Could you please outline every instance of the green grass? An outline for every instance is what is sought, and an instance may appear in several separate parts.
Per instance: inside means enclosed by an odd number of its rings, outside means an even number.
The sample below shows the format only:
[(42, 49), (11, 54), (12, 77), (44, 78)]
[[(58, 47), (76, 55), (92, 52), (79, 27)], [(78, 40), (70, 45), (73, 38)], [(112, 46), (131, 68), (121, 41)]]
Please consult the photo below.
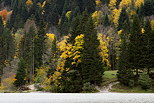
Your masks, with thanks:
[(104, 72), (104, 76), (103, 77), (105, 78), (112, 79), (116, 78), (117, 70), (113, 70), (115, 71), (106, 71)]
[(137, 86), (132, 88), (118, 84), (117, 84), (115, 85), (114, 85), (110, 91), (113, 92), (127, 93), (154, 93), (154, 90), (149, 90), (151, 89), (147, 90), (143, 90), (140, 86)]
[(107, 85), (113, 82), (117, 81), (117, 76), (116, 78), (117, 70), (113, 70), (115, 71), (105, 71), (103, 77), (103, 81), (101, 85), (103, 85), (101, 86)]

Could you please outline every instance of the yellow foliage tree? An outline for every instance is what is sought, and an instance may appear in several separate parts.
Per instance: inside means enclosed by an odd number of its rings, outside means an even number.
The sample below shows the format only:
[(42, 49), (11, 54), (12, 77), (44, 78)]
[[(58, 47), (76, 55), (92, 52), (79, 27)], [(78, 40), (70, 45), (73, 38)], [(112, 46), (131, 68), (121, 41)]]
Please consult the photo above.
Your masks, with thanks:
[(96, 6), (99, 7), (100, 7), (102, 3), (101, 0), (96, 0)]
[(109, 6), (111, 10), (116, 9), (116, 6), (117, 0), (110, 0), (109, 5)]
[(31, 0), (27, 0), (26, 3), (28, 6), (32, 5), (33, 3), (33, 1)]
[[(78, 36), (75, 38), (75, 43), (74, 45), (67, 43), (66, 44), (66, 39), (67, 37), (64, 38), (59, 45), (62, 45), (60, 46), (59, 46), (61, 51), (62, 51), (62, 53), (60, 57), (60, 60), (57, 67), (55, 72), (54, 73), (51, 77), (52, 78), (52, 82), (53, 82), (55, 86), (60, 86), (60, 82), (59, 81), (61, 78), (61, 73), (64, 71), (69, 72), (70, 70), (70, 68), (65, 68), (64, 70), (64, 65), (67, 57), (68, 58), (73, 58), (73, 60), (71, 64), (73, 65), (77, 65), (76, 66), (81, 62), (80, 51), (82, 48), (82, 46), (84, 42), (84, 35), (82, 34)], [(65, 47), (60, 47), (62, 46), (63, 46)]]
[(131, 2), (131, 0), (122, 0), (119, 5), (119, 8), (128, 7), (130, 6)]
[(92, 18), (95, 25), (98, 26), (100, 24), (101, 20), (102, 12), (100, 11), (96, 11), (92, 14)]
[(112, 15), (113, 23), (116, 25), (114, 26), (118, 26), (118, 21), (120, 16), (121, 10), (122, 9), (115, 9), (112, 11)]
[(99, 33), (98, 38), (100, 42), (100, 46), (99, 46), (101, 51), (100, 54), (102, 58), (103, 61), (102, 61), (105, 65), (107, 67), (111, 67), (109, 59), (109, 51), (108, 47), (109, 43), (109, 37), (105, 36), (107, 35), (100, 34)]
[(135, 3), (135, 7), (138, 8), (142, 5), (140, 4), (144, 4), (144, 0), (136, 0)]

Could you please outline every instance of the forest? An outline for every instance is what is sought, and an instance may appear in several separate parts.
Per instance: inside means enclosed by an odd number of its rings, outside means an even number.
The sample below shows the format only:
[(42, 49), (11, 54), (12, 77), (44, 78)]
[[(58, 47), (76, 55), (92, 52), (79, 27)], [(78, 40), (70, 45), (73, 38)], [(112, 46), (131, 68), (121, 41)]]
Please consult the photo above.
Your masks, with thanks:
[(28, 90), (27, 86), (33, 84), (34, 84), (38, 91), (43, 91), (59, 93), (87, 93), (98, 92), (96, 85), (101, 87), (105, 80), (105, 76), (108, 71), (116, 71), (115, 78), (119, 82), (118, 86), (123, 86), (130, 88), (138, 87), (144, 90), (150, 90), (154, 93), (154, 0), (0, 0), (0, 91), (23, 91)]

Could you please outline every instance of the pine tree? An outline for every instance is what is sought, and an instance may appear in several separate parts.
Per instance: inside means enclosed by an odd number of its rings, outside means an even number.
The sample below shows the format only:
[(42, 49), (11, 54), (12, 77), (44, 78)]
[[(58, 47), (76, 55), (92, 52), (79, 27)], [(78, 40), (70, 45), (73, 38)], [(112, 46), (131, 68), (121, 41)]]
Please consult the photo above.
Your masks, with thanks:
[(43, 57), (46, 50), (45, 42), (46, 38), (46, 24), (43, 19), (42, 19), (39, 24), (39, 29), (38, 34), (35, 38), (34, 43), (34, 48), (35, 54), (34, 52), (35, 62), (35, 68), (39, 68), (40, 66), (44, 64), (44, 62)]
[(96, 31), (91, 17), (89, 17), (88, 21), (85, 25), (85, 29), (84, 33), (85, 35), (84, 40), (83, 51), (81, 53), (81, 66), (82, 70), (81, 71), (82, 79), (83, 83), (91, 82), (89, 83), (94, 84), (100, 84), (102, 81), (102, 77), (103, 71), (104, 73), (102, 61), (100, 56), (99, 53), (100, 52), (98, 48), (99, 46), (99, 42), (97, 38), (97, 33)]
[(153, 54), (154, 46), (154, 36), (153, 38), (154, 34), (154, 33), (151, 27), (150, 21), (148, 20), (147, 20), (144, 27), (145, 32), (144, 33), (142, 36), (142, 41), (143, 39), (142, 44), (142, 59), (141, 60), (143, 68), (147, 68), (147, 73), (150, 74), (150, 69), (154, 67), (153, 63), (154, 61), (154, 52)]
[(142, 64), (141, 59), (142, 58), (141, 55), (142, 51), (141, 47), (142, 49), (141, 45), (142, 47), (141, 32), (141, 28), (140, 21), (137, 15), (134, 15), (133, 20), (132, 26), (131, 29), (131, 34), (129, 38), (129, 48), (128, 46), (129, 52), (129, 58), (130, 68), (134, 69), (136, 72), (136, 76), (138, 77), (139, 75), (139, 71), (138, 71), (141, 67), (142, 69), (141, 64)]
[(15, 52), (15, 48), (14, 39), (10, 32), (7, 28), (4, 28), (3, 35), (4, 39), (3, 43), (4, 42), (3, 48), (4, 46), (3, 50), (4, 49), (3, 51), (5, 56), (4, 55), (5, 60), (12, 60), (14, 56)]
[(92, 14), (96, 9), (96, 4), (95, 0), (82, 0), (84, 10), (82, 11), (86, 11), (88, 14)]
[(35, 66), (34, 64), (35, 58), (34, 54), (35, 52), (34, 48), (35, 46), (35, 42), (34, 42), (36, 34), (34, 30), (36, 30), (32, 27), (30, 27), (29, 31), (26, 33), (25, 34), (20, 43), (20, 58), (24, 58), (24, 60), (26, 64), (27, 68), (28, 78), (30, 81), (31, 82), (32, 82), (32, 78), (34, 74), (34, 70)]
[(54, 75), (54, 71), (55, 72), (57, 67), (58, 57), (59, 53), (57, 52), (59, 52), (57, 46), (57, 40), (55, 36), (53, 42), (52, 40), (52, 45), (50, 55), (51, 53), (50, 58), (50, 62), (49, 60), (50, 64), (49, 62), (50, 68), (47, 73), (47, 76), (50, 77), (53, 73)]
[(26, 81), (25, 78), (26, 80), (26, 64), (24, 60), (22, 59), (21, 59), (18, 65), (18, 68), (17, 73), (15, 78), (16, 80), (14, 83), (14, 84), (16, 87), (20, 87), (24, 85), (25, 85)]
[(118, 72), (117, 77), (121, 84), (128, 86), (130, 85), (131, 81), (133, 78), (133, 73), (129, 66), (129, 55), (128, 46), (128, 42), (126, 41), (129, 41), (125, 38), (127, 37), (126, 34), (120, 34), (122, 35), (121, 38), (122, 39), (121, 46), (120, 50), (121, 48), (121, 50), (118, 63)]
[[(130, 26), (129, 23), (130, 25), (129, 21), (129, 17), (126, 11), (126, 8), (122, 8), (122, 10), (120, 14), (120, 16), (118, 22), (119, 22), (118, 25), (118, 31), (121, 30), (123, 30), (126, 32), (127, 30), (127, 34), (130, 30), (129, 31)], [(125, 29), (126, 30), (124, 30), (124, 29)]]
[(110, 24), (109, 19), (107, 13), (104, 18), (103, 26), (104, 25), (105, 26), (109, 26)]

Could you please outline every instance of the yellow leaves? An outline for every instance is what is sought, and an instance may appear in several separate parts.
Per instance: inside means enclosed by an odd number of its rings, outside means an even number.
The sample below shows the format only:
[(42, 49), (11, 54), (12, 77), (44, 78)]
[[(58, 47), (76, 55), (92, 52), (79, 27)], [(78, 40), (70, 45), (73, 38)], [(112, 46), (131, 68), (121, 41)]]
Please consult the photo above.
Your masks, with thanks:
[(123, 9), (121, 8), (125, 7), (129, 7), (131, 3), (131, 0), (122, 0), (119, 5), (119, 8)]
[(113, 24), (114, 22), (115, 26), (118, 26), (118, 21), (120, 16), (121, 10), (122, 9), (114, 9), (112, 12)]
[(102, 3), (101, 0), (96, 0), (96, 6), (99, 7), (100, 7)]
[(69, 21), (71, 16), (72, 11), (68, 11), (65, 15), (66, 16)]
[(46, 33), (48, 34), (46, 34), (48, 38), (49, 39), (54, 40), (55, 38), (55, 34)]
[(15, 78), (16, 75), (14, 74), (10, 74), (9, 77), (6, 78), (2, 80), (2, 82), (1, 87), (2, 85), (1, 89), (9, 89), (13, 87), (13, 83), (14, 83), (16, 79)]
[(144, 4), (144, 0), (136, 0), (135, 3), (135, 7), (138, 8), (142, 5), (140, 4)]
[(44, 8), (45, 4), (46, 6), (46, 1), (43, 2), (41, 7)]
[(109, 56), (109, 51), (108, 47), (109, 43), (109, 39), (106, 35), (100, 34), (99, 33), (98, 38), (100, 41), (100, 47), (99, 47), (101, 51), (100, 54), (102, 58), (103, 61), (102, 62), (108, 67), (110, 67)]
[(151, 21), (151, 27), (153, 31), (154, 29), (154, 20)]
[(44, 8), (46, 4), (46, 1), (45, 1), (41, 4), (39, 1), (37, 4), (39, 7)]
[(68, 48), (66, 43), (68, 38), (70, 38), (68, 36), (64, 36), (64, 37), (62, 41), (58, 43), (58, 47), (60, 51), (64, 51), (68, 49), (66, 48)]
[(118, 35), (121, 35), (123, 31), (124, 30), (119, 30), (118, 33)]
[(33, 1), (31, 0), (27, 0), (26, 3), (29, 7), (30, 6), (33, 4)]
[(84, 39), (84, 34), (81, 34), (75, 38), (75, 44), (76, 46), (81, 47), (82, 46), (84, 42), (83, 37)]
[(102, 12), (100, 11), (96, 11), (92, 14), (92, 18), (93, 20), (95, 25), (98, 26), (100, 24), (101, 20)]
[(137, 13), (133, 10), (131, 10), (130, 14), (131, 16), (136, 14)]
[(110, 9), (112, 10), (116, 8), (116, 6), (117, 0), (110, 0), (109, 5)]
[(142, 34), (146, 31), (145, 30), (144, 28), (141, 28), (141, 32)]

